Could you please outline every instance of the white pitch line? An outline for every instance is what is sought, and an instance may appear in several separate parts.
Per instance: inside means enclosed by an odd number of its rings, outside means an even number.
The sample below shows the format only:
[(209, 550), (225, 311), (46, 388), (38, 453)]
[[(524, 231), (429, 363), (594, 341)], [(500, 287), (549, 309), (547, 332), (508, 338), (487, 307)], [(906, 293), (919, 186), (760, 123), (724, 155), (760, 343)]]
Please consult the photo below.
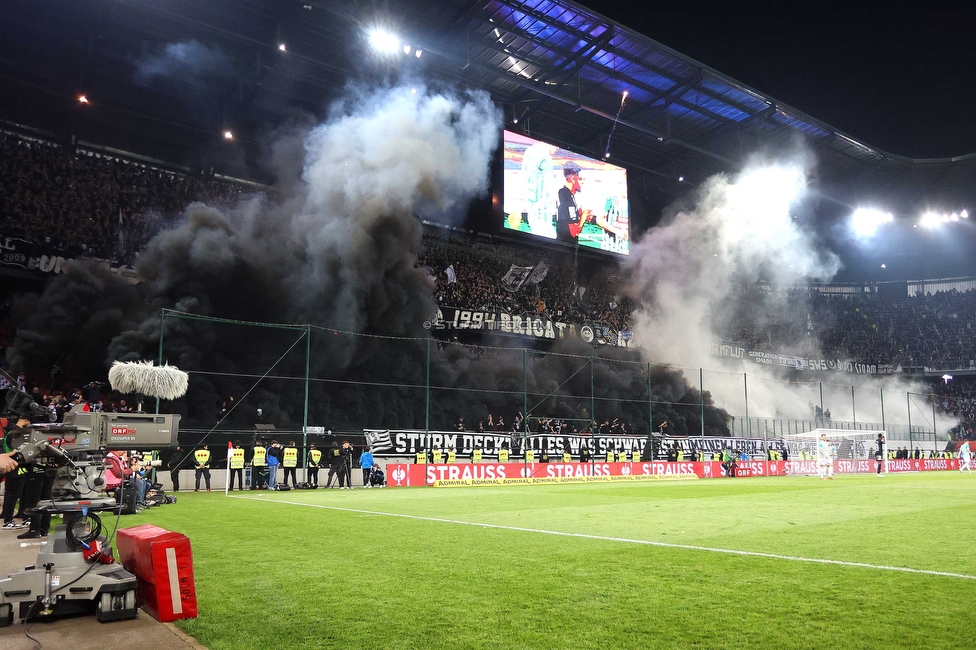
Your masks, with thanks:
[(237, 496), (231, 496), (230, 498), (308, 507), (363, 514), (411, 519), (416, 520), (540, 534), (615, 542), (743, 556), (860, 568), (972, 580), (976, 581), (976, 575), (918, 569), (912, 568), (817, 558), (811, 558), (742, 550), (717, 548), (683, 544), (559, 531), (464, 521), (442, 518), (325, 505), (282, 500)]

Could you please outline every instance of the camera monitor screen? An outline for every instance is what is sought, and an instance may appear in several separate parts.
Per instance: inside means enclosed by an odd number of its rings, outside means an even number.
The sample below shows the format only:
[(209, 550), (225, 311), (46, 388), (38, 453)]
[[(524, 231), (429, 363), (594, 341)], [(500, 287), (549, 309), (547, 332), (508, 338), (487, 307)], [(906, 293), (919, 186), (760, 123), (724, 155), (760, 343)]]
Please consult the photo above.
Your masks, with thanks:
[(583, 156), (512, 132), (504, 131), (504, 192), (503, 196), (504, 228), (559, 241), (623, 255), (629, 254), (630, 233), (626, 170), (615, 165)]

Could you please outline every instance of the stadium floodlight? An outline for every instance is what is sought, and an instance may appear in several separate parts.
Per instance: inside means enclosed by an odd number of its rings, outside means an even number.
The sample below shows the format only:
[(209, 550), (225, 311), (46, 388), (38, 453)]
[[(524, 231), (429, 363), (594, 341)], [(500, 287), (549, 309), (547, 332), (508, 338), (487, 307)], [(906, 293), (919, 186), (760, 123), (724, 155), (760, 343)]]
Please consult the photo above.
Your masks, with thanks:
[(282, 42), (278, 44), (278, 48), (277, 49), (283, 53), (287, 51), (286, 44)]
[(934, 228), (943, 222), (940, 216), (933, 212), (930, 211), (923, 214), (918, 224), (927, 228)]
[(877, 209), (869, 208), (858, 208), (851, 216), (850, 224), (852, 230), (857, 237), (862, 239), (866, 239), (874, 236), (881, 225), (892, 222), (894, 218), (892, 214)]
[(385, 54), (395, 54), (400, 48), (400, 41), (398, 37), (390, 32), (380, 28), (374, 28), (368, 32), (368, 40), (372, 48), (378, 52)]
[(807, 183), (806, 174), (801, 165), (791, 164), (772, 164), (746, 170), (729, 189), (730, 205), (735, 214), (735, 221), (739, 224), (740, 232), (761, 233), (767, 242), (775, 242), (785, 235), (785, 230), (792, 227), (790, 223), (790, 207), (804, 195)]
[(881, 269), (886, 269), (887, 267), (885, 263), (882, 263), (881, 265)]
[(232, 131), (228, 130), (223, 131), (223, 136), (225, 140), (233, 140), (234, 138)]
[(930, 210), (924, 213), (921, 217), (918, 225), (929, 228), (934, 228), (941, 224), (957, 222), (961, 219), (968, 219), (969, 214), (967, 210), (963, 210), (959, 212), (944, 213), (940, 214)]
[(679, 176), (678, 179), (679, 182), (683, 182), (684, 180), (684, 176)]
[(419, 59), (422, 56), (423, 50), (419, 48), (418, 47), (415, 51), (415, 57)]
[(89, 104), (89, 100), (85, 94), (82, 94), (78, 96), (78, 102), (81, 104)]
[(404, 44), (403, 49), (403, 53), (407, 55), (411, 54), (412, 47), (408, 44)]

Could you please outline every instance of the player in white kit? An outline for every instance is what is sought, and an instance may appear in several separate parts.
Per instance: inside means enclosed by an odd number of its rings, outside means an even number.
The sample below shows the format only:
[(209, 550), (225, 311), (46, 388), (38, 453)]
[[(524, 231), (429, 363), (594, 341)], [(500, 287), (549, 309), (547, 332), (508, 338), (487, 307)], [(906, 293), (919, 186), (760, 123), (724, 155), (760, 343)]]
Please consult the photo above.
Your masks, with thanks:
[(820, 439), (817, 443), (817, 464), (818, 474), (821, 479), (829, 479), (833, 480), (833, 451), (825, 433), (821, 435)]
[(965, 469), (970, 473), (972, 473), (971, 466), (972, 452), (968, 441), (964, 441), (959, 449), (959, 470), (962, 471)]

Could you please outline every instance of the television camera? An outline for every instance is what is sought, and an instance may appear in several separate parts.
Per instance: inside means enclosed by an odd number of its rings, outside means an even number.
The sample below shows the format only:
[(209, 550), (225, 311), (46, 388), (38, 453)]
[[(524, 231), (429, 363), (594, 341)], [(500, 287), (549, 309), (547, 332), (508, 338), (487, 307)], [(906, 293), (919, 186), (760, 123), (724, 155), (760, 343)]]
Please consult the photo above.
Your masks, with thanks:
[[(49, 476), (53, 474), (52, 499), (41, 501), (27, 515), (63, 514), (65, 523), (58, 525), (51, 539), (41, 547), (36, 564), (0, 580), (0, 628), (19, 620), (89, 612), (94, 605), (96, 619), (102, 622), (136, 617), (136, 577), (115, 561), (97, 512), (120, 513), (122, 506), (115, 496), (104, 494), (107, 453), (111, 450), (147, 451), (177, 445), (179, 414), (115, 413), (90, 411), (86, 404), (76, 404), (65, 415), (63, 423), (54, 423), (48, 410), (32, 401), (28, 395), (13, 387), (6, 392), (5, 413), (11, 421), (31, 420), (31, 424), (10, 430), (5, 437), (19, 465), (44, 465)], [(183, 395), (187, 388), (187, 374), (171, 366), (154, 367), (152, 363), (115, 362), (108, 375), (113, 390), (173, 400)], [(1, 368), (0, 373), (16, 384)]]

